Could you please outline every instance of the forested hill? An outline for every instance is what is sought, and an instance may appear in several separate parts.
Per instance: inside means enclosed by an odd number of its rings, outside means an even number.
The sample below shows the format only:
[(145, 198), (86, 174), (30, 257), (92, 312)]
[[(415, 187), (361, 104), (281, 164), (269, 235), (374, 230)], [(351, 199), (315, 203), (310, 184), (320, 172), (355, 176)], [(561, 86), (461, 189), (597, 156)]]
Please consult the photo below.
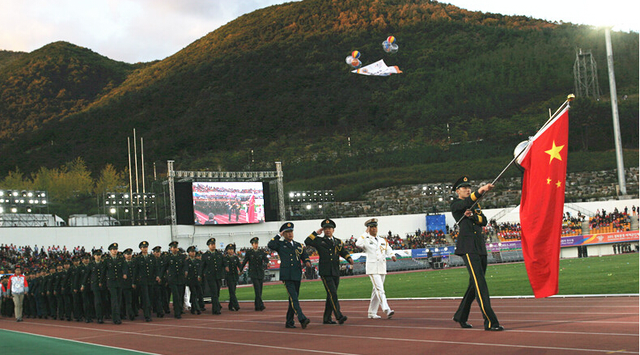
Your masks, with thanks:
[[(340, 161), (347, 150), (350, 157), (377, 153), (379, 166), (408, 165), (440, 160), (437, 149), (451, 142), (483, 141), (504, 153), (542, 124), (549, 107), (556, 108), (573, 89), (573, 66), (576, 48), (591, 49), (599, 66), (599, 79), (604, 101), (608, 96), (604, 34), (590, 27), (549, 23), (541, 20), (468, 11), (443, 3), (415, 0), (308, 0), (269, 7), (247, 14), (210, 33), (165, 60), (135, 65), (117, 62), (70, 43), (56, 42), (4, 64), (0, 54), (0, 125), (2, 129), (0, 175), (17, 167), (28, 173), (42, 166), (57, 166), (81, 156), (94, 171), (108, 163), (126, 167), (128, 137), (134, 127), (145, 140), (145, 155), (149, 162), (176, 159), (178, 168), (238, 170), (243, 169), (272, 169), (274, 160), (283, 160), (289, 179), (304, 179), (315, 172), (307, 167), (320, 166), (337, 171), (346, 167)], [(638, 33), (612, 33), (618, 93), (629, 97), (620, 107), (624, 145), (638, 149)], [(605, 150), (613, 148), (609, 118), (597, 116), (610, 113), (605, 103), (576, 100), (571, 150)], [(400, 67), (404, 74), (381, 78), (353, 75), (343, 59), (353, 50), (360, 50), (365, 65), (381, 59)], [(389, 35), (397, 37), (400, 49), (394, 56), (384, 53), (380, 43)], [(385, 153), (401, 154), (406, 149), (422, 159), (384, 161)], [(369, 169), (369, 158), (348, 169)], [(435, 147), (430, 156), (415, 151), (427, 146)]]

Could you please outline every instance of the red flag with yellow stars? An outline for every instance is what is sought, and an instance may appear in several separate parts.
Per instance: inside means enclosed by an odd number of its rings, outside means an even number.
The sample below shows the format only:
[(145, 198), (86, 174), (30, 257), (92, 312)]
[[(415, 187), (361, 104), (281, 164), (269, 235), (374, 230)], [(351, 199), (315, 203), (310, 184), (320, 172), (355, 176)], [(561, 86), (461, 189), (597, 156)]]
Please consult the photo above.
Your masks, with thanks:
[(523, 255), (530, 283), (536, 298), (548, 297), (558, 293), (558, 284), (560, 252), (567, 162), (568, 140), (568, 106), (535, 135), (519, 158), (518, 163), (525, 169), (522, 185), (522, 194), (520, 208), (520, 217)]

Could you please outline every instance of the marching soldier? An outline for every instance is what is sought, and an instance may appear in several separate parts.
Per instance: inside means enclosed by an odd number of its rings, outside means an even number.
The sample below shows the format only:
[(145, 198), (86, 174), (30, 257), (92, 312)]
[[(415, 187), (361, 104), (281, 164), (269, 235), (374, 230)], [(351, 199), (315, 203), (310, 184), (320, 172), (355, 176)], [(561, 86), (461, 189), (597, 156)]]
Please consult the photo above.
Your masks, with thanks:
[(62, 265), (58, 264), (56, 267), (56, 272), (53, 280), (54, 284), (54, 293), (57, 305), (57, 309), (58, 313), (57, 316), (60, 321), (64, 320), (65, 312), (64, 296), (63, 292), (65, 272)]
[(91, 283), (90, 276), (92, 267), (90, 261), (90, 253), (85, 253), (82, 257), (82, 262), (78, 270), (77, 276), (78, 278), (79, 291), (81, 294), (83, 305), (85, 323), (92, 323), (95, 316), (95, 311), (93, 301), (93, 294), (91, 290)]
[(166, 270), (167, 280), (172, 293), (174, 317), (178, 319), (182, 318), (184, 304), (185, 282), (185, 261), (183, 255), (179, 253), (178, 242), (174, 241), (169, 244), (171, 253), (167, 259)]
[(223, 260), (223, 264), (225, 269), (225, 278), (227, 283), (229, 294), (230, 299), (228, 307), (230, 311), (237, 311), (240, 309), (236, 294), (236, 289), (239, 279), (239, 275), (241, 272), (241, 264), (239, 259), (237, 255), (235, 255), (236, 248), (235, 244), (231, 243), (226, 246), (225, 249), (226, 254)]
[(191, 313), (201, 315), (200, 302), (202, 291), (200, 284), (201, 277), (200, 274), (200, 260), (196, 259), (196, 251), (194, 246), (191, 246), (187, 249), (188, 257), (185, 261), (185, 271), (186, 283), (189, 288), (191, 295), (190, 299), (191, 305)]
[(286, 318), (285, 328), (295, 328), (294, 314), (297, 316), (302, 328), (305, 330), (310, 321), (303, 313), (298, 299), (302, 275), (302, 266), (303, 262), (308, 268), (312, 265), (303, 245), (293, 240), (293, 234), (294, 226), (292, 222), (287, 222), (280, 227), (280, 234), (275, 236), (268, 244), (269, 248), (277, 252), (281, 260), (280, 269), (280, 280), (284, 282), (286, 288), (289, 296), (289, 305)]
[(157, 276), (155, 259), (149, 255), (148, 250), (149, 243), (146, 241), (139, 243), (140, 253), (134, 260), (134, 268), (135, 272), (134, 279), (134, 283), (133, 287), (137, 290), (140, 297), (144, 317), (146, 322), (151, 322), (151, 311), (152, 307), (151, 300), (152, 288), (161, 279)]
[(72, 261), (66, 260), (64, 263), (64, 272), (62, 280), (62, 291), (64, 302), (65, 314), (67, 321), (71, 321), (72, 317), (73, 309), (73, 284), (75, 269), (72, 265)]
[(121, 324), (121, 305), (123, 282), (126, 277), (124, 273), (124, 259), (118, 252), (118, 243), (112, 243), (108, 248), (109, 252), (108, 256), (104, 261), (105, 265), (107, 288), (108, 286), (111, 302), (111, 316), (114, 324)]
[[(463, 328), (473, 328), (467, 322), (471, 305), (474, 299), (479, 303), (484, 319), (484, 329), (490, 331), (504, 331), (491, 307), (489, 294), (484, 275), (487, 267), (487, 254), (483, 227), (487, 224), (487, 220), (476, 201), (486, 192), (490, 191), (494, 187), (491, 183), (483, 186), (471, 193), (471, 185), (467, 176), (463, 176), (454, 183), (453, 188), (458, 197), (451, 204), (451, 209), (454, 219), (459, 222), (459, 233), (456, 245), (455, 254), (462, 257), (469, 274), (469, 284), (457, 311), (452, 319)], [(474, 210), (470, 208), (475, 204)]]
[[(314, 248), (318, 251), (319, 259), (319, 274), (323, 281), (327, 295), (323, 320), (323, 324), (337, 324), (332, 319), (333, 312), (339, 324), (343, 324), (348, 318), (341, 313), (337, 294), (340, 278), (340, 256), (353, 265), (353, 261), (349, 253), (344, 247), (343, 242), (339, 239), (333, 237), (334, 230), (336, 226), (335, 222), (329, 219), (325, 219), (321, 224), (321, 228), (314, 232), (305, 240), (305, 244)], [(324, 233), (324, 237), (318, 237)]]
[(241, 270), (243, 270), (248, 262), (249, 266), (248, 274), (251, 279), (254, 289), (255, 297), (254, 306), (256, 311), (261, 311), (265, 309), (262, 299), (262, 293), (265, 271), (265, 267), (270, 262), (266, 252), (260, 249), (259, 248), (259, 237), (255, 237), (250, 240), (251, 246), (253, 247), (246, 252), (242, 265)]
[(124, 257), (123, 270), (122, 291), (124, 300), (124, 309), (121, 310), (121, 314), (126, 315), (132, 322), (137, 314), (137, 308), (134, 308), (133, 293), (134, 278), (135, 271), (135, 267), (132, 256), (133, 250), (130, 248), (126, 248), (123, 253)]
[(212, 310), (212, 314), (221, 314), (221, 306), (219, 302), (220, 289), (222, 284), (222, 280), (225, 272), (223, 262), (223, 254), (216, 249), (216, 242), (215, 238), (211, 238), (206, 242), (209, 250), (202, 255), (202, 270), (201, 275), (203, 275), (209, 287), (211, 294)]
[(157, 246), (152, 249), (153, 253), (155, 270), (156, 270), (156, 282), (153, 286), (153, 305), (154, 311), (157, 315), (160, 318), (164, 317), (165, 311), (165, 306), (168, 302), (167, 297), (167, 293), (165, 290), (166, 280), (166, 276), (164, 272), (165, 264), (164, 258), (160, 246)]
[(103, 319), (107, 301), (107, 296), (105, 263), (102, 260), (102, 253), (100, 249), (93, 250), (94, 261), (90, 264), (90, 271), (88, 275), (87, 280), (84, 284), (85, 289), (88, 282), (89, 285), (93, 294), (94, 308), (98, 325), (104, 323)]
[(86, 267), (80, 262), (82, 257), (78, 254), (74, 259), (73, 264), (74, 264), (73, 268), (74, 270), (73, 274), (72, 287), (72, 294), (74, 311), (73, 311), (76, 322), (81, 322), (82, 318), (86, 317), (84, 313), (83, 305), (82, 294), (80, 290), (81, 286), (81, 280), (84, 275)]
[(379, 307), (383, 310), (389, 319), (396, 313), (388, 305), (384, 287), (384, 283), (387, 272), (387, 265), (386, 258), (389, 257), (395, 262), (396, 258), (386, 239), (377, 235), (378, 227), (378, 220), (374, 218), (365, 221), (366, 232), (357, 239), (356, 246), (363, 249), (366, 254), (366, 274), (369, 276), (372, 283), (372, 294), (368, 311), (368, 318), (373, 319), (380, 319), (377, 313)]
[(55, 294), (55, 286), (57, 275), (57, 268), (52, 264), (49, 268), (49, 274), (45, 282), (46, 295), (48, 306), (48, 310), (49, 316), (53, 318), (54, 320), (57, 319), (57, 300)]

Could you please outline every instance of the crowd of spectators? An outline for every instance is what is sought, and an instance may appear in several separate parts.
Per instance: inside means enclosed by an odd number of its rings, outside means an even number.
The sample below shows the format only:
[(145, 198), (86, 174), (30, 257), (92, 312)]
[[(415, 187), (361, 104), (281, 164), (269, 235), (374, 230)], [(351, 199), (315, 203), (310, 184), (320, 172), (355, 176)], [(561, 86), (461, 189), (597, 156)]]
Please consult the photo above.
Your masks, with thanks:
[(407, 234), (406, 238), (407, 240), (407, 244), (409, 249), (415, 249), (424, 248), (430, 246), (444, 245), (448, 243), (444, 232), (440, 230), (428, 231), (424, 231), (418, 230), (413, 234)]
[[(590, 229), (599, 231), (608, 230), (611, 232), (618, 232), (630, 230), (630, 217), (628, 214), (628, 208), (626, 207), (621, 213), (616, 207), (613, 212), (607, 214), (604, 208), (602, 211), (598, 210), (595, 216), (589, 219)], [(636, 207), (632, 206), (633, 215), (636, 215)]]

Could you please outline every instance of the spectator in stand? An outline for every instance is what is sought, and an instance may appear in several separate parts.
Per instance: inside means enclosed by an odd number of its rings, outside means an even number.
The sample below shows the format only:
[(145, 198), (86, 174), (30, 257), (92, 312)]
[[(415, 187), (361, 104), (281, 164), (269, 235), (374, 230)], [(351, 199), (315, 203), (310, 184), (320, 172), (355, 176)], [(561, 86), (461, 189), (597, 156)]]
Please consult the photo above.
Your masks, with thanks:
[(13, 299), (14, 305), (14, 311), (17, 322), (23, 322), (23, 302), (25, 293), (29, 291), (28, 284), (26, 278), (23, 274), (20, 266), (16, 266), (14, 271), (14, 275), (9, 278), (8, 287), (9, 292)]

